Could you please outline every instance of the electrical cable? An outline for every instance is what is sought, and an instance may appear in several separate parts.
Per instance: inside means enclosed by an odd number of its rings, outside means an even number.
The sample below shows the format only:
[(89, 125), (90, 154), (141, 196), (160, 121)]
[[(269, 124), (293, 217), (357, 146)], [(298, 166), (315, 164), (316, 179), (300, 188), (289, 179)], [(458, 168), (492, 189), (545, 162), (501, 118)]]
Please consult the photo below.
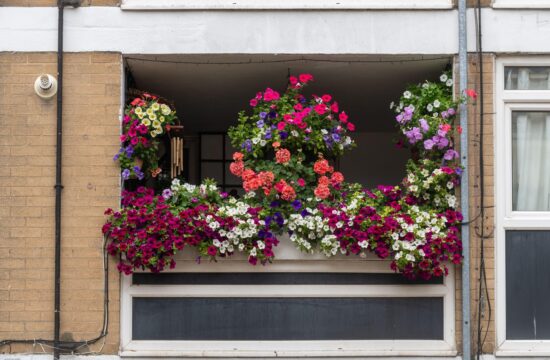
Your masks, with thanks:
[(33, 344), (33, 346), (40, 345), (44, 351), (43, 346), (53, 349), (74, 354), (84, 347), (95, 343), (104, 338), (108, 335), (109, 317), (108, 304), (109, 306), (109, 285), (108, 272), (109, 274), (108, 258), (106, 249), (108, 236), (105, 234), (103, 241), (103, 248), (102, 246), (103, 256), (104, 286), (103, 293), (104, 297), (103, 302), (103, 323), (102, 328), (98, 336), (92, 339), (76, 341), (57, 341), (58, 346), (55, 346), (55, 340), (45, 339), (10, 339), (0, 340), (0, 348), (13, 344)]

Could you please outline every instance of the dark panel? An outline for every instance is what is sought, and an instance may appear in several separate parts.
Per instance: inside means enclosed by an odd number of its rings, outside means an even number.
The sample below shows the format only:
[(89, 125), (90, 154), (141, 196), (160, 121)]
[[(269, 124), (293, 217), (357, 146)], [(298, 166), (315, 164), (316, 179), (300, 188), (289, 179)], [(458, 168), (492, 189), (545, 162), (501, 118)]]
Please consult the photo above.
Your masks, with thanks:
[(443, 339), (443, 298), (230, 298), (133, 298), (133, 339), (138, 340), (344, 340), (383, 339)]
[(506, 338), (512, 340), (550, 340), (550, 235), (550, 231), (506, 231)]
[(303, 272), (297, 273), (279, 273), (275, 272), (265, 273), (260, 273), (253, 272), (249, 273), (163, 273), (159, 274), (145, 273), (137, 273), (133, 275), (133, 284), (142, 285), (227, 285), (303, 285), (307, 284), (318, 285), (326, 284), (341, 285), (363, 285), (367, 284), (384, 285), (404, 284), (408, 285), (421, 284), (443, 284), (443, 278), (436, 278), (429, 280), (409, 280), (399, 274), (389, 273), (307, 273)]

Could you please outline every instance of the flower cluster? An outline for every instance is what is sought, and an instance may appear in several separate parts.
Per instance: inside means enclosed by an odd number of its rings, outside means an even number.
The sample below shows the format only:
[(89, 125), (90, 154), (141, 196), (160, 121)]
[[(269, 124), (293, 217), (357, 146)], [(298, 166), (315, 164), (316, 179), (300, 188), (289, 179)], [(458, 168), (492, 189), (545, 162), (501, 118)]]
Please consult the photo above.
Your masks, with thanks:
[(344, 111), (340, 111), (338, 103), (328, 94), (307, 99), (302, 93), (305, 86), (313, 80), (313, 76), (309, 74), (302, 74), (297, 77), (291, 76), (289, 80), (289, 86), (282, 95), (270, 88), (258, 93), (249, 101), (252, 108), (252, 114), (240, 113), (237, 125), (229, 129), (229, 135), (234, 146), (243, 150), (246, 158), (261, 158), (270, 152), (273, 144), (278, 143), (284, 149), (295, 152), (299, 149), (308, 154), (314, 154), (321, 153), (329, 157), (341, 155), (347, 150), (353, 147), (354, 142), (347, 134), (355, 130), (355, 125), (348, 120), (348, 116)]
[(272, 233), (264, 220), (260, 220), (258, 216), (260, 208), (253, 208), (244, 202), (231, 198), (226, 205), (219, 208), (216, 214), (225, 218), (231, 218), (235, 221), (235, 225), (230, 231), (220, 230), (220, 234), (228, 240), (214, 245), (218, 247), (220, 253), (233, 252), (235, 248), (247, 254), (249, 262), (254, 265), (260, 260), (261, 264), (271, 260), (274, 256), (273, 247), (278, 244), (278, 240)]
[(110, 240), (107, 249), (111, 255), (121, 257), (118, 266), (119, 271), (129, 274), (135, 269), (148, 269), (154, 273), (176, 265), (173, 256), (187, 245), (196, 248), (201, 256), (214, 259), (232, 255), (236, 252), (242, 252), (246, 254), (250, 263), (255, 264), (259, 261), (263, 263), (271, 261), (274, 256), (273, 247), (278, 244), (278, 240), (270, 230), (265, 221), (259, 218), (259, 209), (232, 198), (222, 203), (226, 196), (218, 193), (216, 185), (210, 181), (199, 186), (181, 183), (176, 179), (172, 184), (171, 189), (166, 189), (162, 195), (155, 196), (152, 190), (141, 187), (135, 192), (124, 192), (122, 202), (124, 209), (116, 212), (109, 208), (105, 213), (109, 218), (103, 228), (103, 233), (109, 235)]
[(141, 180), (148, 175), (154, 177), (160, 173), (158, 166), (158, 157), (157, 153), (159, 141), (157, 137), (166, 131), (167, 126), (174, 123), (176, 117), (175, 112), (168, 105), (161, 103), (157, 97), (144, 93), (141, 97), (137, 97), (126, 107), (125, 114), (123, 118), (123, 133), (120, 138), (121, 147), (118, 153), (114, 156), (114, 160), (119, 161), (122, 171), (122, 176), (125, 180), (133, 177)]
[(455, 194), (455, 189), (460, 183), (460, 176), (462, 173), (462, 168), (455, 165), (440, 166), (433, 161), (428, 159), (423, 159), (417, 163), (410, 161), (408, 162), (407, 176), (404, 180), (404, 184), (410, 195), (418, 199), (418, 202), (437, 210), (443, 210), (447, 208), (454, 209), (458, 206)]
[(170, 187), (157, 196), (144, 189), (124, 194), (124, 209), (118, 212), (108, 211), (109, 218), (103, 230), (112, 238), (108, 251), (114, 255), (122, 255), (119, 269), (127, 274), (135, 268), (147, 268), (155, 272), (174, 264), (173, 255), (185, 246), (195, 247), (201, 256), (215, 259), (239, 252), (245, 254), (251, 264), (271, 262), (275, 256), (274, 249), (279, 242), (275, 234), (287, 233), (291, 241), (301, 250), (308, 253), (319, 252), (327, 256), (354, 255), (365, 257), (371, 254), (389, 261), (391, 268), (410, 278), (420, 277), (425, 279), (447, 275), (447, 263), (461, 263), (462, 249), (458, 227), (462, 219), (455, 194), (462, 171), (455, 161), (458, 155), (453, 146), (453, 122), (459, 102), (452, 99), (452, 81), (447, 73), (442, 75), (439, 82), (429, 82), (408, 88), (395, 108), (399, 127), (413, 153), (413, 158), (408, 162), (406, 176), (400, 185), (364, 189), (361, 185), (345, 182), (344, 175), (334, 169), (334, 160), (355, 144), (348, 134), (356, 128), (329, 94), (307, 100), (301, 90), (314, 78), (308, 74), (289, 77), (289, 86), (283, 94), (268, 88), (251, 99), (252, 114), (239, 113), (239, 123), (228, 131), (233, 144), (243, 150), (234, 153), (230, 171), (241, 179), (246, 193), (240, 200), (220, 192), (214, 183), (208, 180), (198, 186), (182, 183), (176, 178)]
[[(408, 87), (401, 97), (398, 104), (391, 103), (390, 108), (397, 112), (396, 121), (404, 137), (404, 141), (407, 145), (421, 153), (423, 157), (437, 158), (442, 151), (445, 160), (453, 160), (459, 155), (453, 148), (453, 121), (457, 113), (457, 106), (463, 100), (453, 101), (453, 80), (447, 72), (440, 76), (440, 82), (426, 82)], [(460, 127), (456, 127), (457, 132), (461, 131)]]

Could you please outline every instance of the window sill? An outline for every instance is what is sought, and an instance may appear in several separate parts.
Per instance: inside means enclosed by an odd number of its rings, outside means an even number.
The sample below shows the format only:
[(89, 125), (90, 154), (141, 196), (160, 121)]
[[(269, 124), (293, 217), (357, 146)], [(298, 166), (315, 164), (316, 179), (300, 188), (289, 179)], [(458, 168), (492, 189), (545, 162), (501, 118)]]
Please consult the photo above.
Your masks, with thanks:
[(379, 10), (430, 9), (434, 10), (453, 9), (452, 0), (338, 0), (122, 0), (121, 9), (126, 10), (353, 10), (374, 9)]
[(542, 357), (547, 358), (550, 354), (550, 340), (506, 340), (499, 346), (495, 353), (496, 357)]
[(539, 9), (550, 8), (550, 3), (546, 0), (494, 0), (493, 8), (498, 9)]
[(434, 341), (404, 340), (400, 341), (388, 340), (377, 340), (373, 341), (292, 341), (282, 342), (278, 341), (234, 342), (227, 342), (221, 341), (211, 342), (165, 341), (133, 341), (125, 345), (120, 354), (121, 357), (240, 357), (330, 357), (410, 356), (421, 356), (454, 357), (457, 353), (453, 346), (443, 341)]

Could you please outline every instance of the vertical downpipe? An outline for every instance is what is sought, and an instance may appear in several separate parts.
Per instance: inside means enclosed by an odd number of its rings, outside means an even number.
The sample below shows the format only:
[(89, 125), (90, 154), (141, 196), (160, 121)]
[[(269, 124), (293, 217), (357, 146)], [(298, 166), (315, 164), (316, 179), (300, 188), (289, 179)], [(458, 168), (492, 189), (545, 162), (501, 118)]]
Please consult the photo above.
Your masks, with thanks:
[(58, 360), (60, 353), (59, 349), (60, 331), (60, 281), (61, 259), (61, 193), (63, 188), (62, 183), (62, 137), (63, 85), (63, 24), (64, 4), (63, 0), (58, 0), (58, 40), (57, 63), (57, 78), (58, 82), (57, 103), (57, 111), (56, 166), (55, 195), (55, 247), (54, 300), (54, 352), (53, 354), (54, 360)]
[[(461, 231), (462, 235), (463, 250), (464, 258), (462, 268), (462, 332), (463, 354), (463, 360), (470, 360), (471, 356), (471, 335), (470, 312), (470, 258), (469, 189), (468, 146), (468, 123), (467, 104), (464, 103), (460, 105), (460, 125), (462, 128), (462, 132), (460, 136), (461, 160), (461, 164), (465, 170), (462, 175), (461, 192), (461, 209), (464, 217)], [(458, 0), (459, 49), (459, 74), (460, 82), (459, 87), (461, 96), (464, 96), (467, 86), (467, 73), (468, 69), (467, 48), (467, 25), (466, 0)]]

